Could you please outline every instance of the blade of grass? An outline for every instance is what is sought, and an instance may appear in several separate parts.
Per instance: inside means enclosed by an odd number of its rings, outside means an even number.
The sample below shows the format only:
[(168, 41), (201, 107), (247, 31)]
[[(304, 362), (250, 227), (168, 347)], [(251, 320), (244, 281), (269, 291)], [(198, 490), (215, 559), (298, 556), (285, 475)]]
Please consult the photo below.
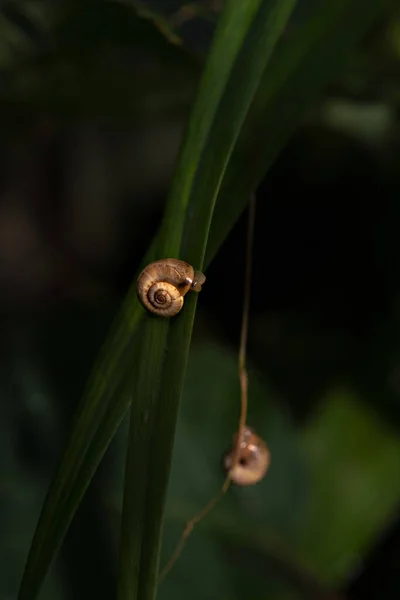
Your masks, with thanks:
[(176, 172), (173, 180), (159, 237), (159, 248), (161, 256), (169, 256), (179, 258), (181, 238), (183, 233), (189, 199), (201, 154), (205, 145), (208, 141), (208, 135), (214, 120), (219, 102), (227, 84), (231, 69), (241, 48), (243, 41), (262, 0), (249, 0), (244, 3), (239, 3), (229, 0), (226, 4), (218, 23), (204, 73), (201, 82), (178, 159)]
[[(375, 18), (384, 8), (384, 4), (373, 0), (356, 0), (349, 6), (343, 1), (327, 2), (317, 8), (311, 22), (298, 30), (293, 36), (281, 44), (263, 77), (263, 84), (248, 120), (241, 144), (235, 151), (225, 177), (214, 215), (206, 257), (206, 266), (210, 262), (247, 202), (248, 194), (260, 179), (298, 122), (308, 102), (332, 76), (332, 72), (342, 63), (349, 46), (357, 41), (370, 26)], [(126, 298), (97, 361), (75, 419), (69, 440), (46, 499), (30, 552), (19, 598), (33, 598), (64, 536), (91, 479), (131, 402), (134, 377), (130, 376), (140, 338), (135, 332), (143, 314), (133, 287)], [(155, 245), (147, 254), (143, 264), (156, 258)], [(309, 87), (302, 85), (302, 78), (308, 79)]]
[[(144, 338), (146, 351), (141, 356), (135, 400), (131, 407), (131, 414), (122, 517), (118, 600), (149, 600), (155, 597), (157, 586), (159, 553), (165, 501), (175, 429), (186, 367), (196, 303), (193, 296), (186, 301), (185, 310), (167, 326), (163, 320), (147, 316)], [(248, 29), (215, 115), (204, 147), (199, 145), (195, 136), (191, 138), (190, 131), (196, 131), (196, 120), (204, 118), (204, 110), (194, 111), (186, 146), (194, 145), (192, 152), (181, 156), (172, 196), (184, 192), (189, 198), (187, 217), (180, 220), (182, 238), (180, 256), (198, 267), (202, 267), (213, 210), (226, 167), (266, 65), (295, 4), (295, 0), (269, 0), (261, 3), (251, 25), (240, 23), (239, 27)], [(208, 64), (199, 97), (203, 102), (208, 103), (207, 87), (214, 87), (214, 77), (219, 77), (217, 68), (208, 78), (210, 64)], [(165, 255), (171, 255), (170, 242), (167, 229), (163, 250)], [(224, 40), (224, 32), (217, 29), (215, 47), (220, 35)], [(233, 2), (226, 6), (234, 11), (238, 4)], [(166, 222), (175, 213), (167, 210)], [(192, 156), (197, 154), (196, 166), (191, 162)], [(218, 50), (224, 53), (224, 44)], [(146, 420), (140, 417), (146, 412)]]

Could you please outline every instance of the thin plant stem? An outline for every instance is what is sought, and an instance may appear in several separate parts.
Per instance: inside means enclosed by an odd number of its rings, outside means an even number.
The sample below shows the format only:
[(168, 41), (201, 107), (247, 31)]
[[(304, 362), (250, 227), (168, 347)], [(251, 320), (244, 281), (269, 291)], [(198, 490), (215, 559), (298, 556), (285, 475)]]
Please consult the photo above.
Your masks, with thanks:
[(247, 417), (248, 407), (248, 377), (246, 365), (248, 331), (248, 327), (250, 307), (251, 281), (252, 258), (256, 201), (256, 197), (253, 192), (250, 199), (249, 208), (246, 256), (246, 261), (244, 287), (244, 298), (239, 355), (239, 378), (241, 390), (241, 402), (239, 422), (238, 433), (231, 470), (237, 465), (241, 446), (243, 440)]

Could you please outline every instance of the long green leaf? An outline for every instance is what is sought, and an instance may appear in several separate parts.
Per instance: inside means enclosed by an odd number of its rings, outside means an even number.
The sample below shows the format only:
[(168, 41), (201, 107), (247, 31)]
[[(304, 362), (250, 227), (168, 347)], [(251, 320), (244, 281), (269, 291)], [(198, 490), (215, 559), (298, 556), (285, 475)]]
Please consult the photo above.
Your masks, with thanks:
[[(119, 600), (153, 599), (156, 593), (162, 524), (175, 429), (189, 350), (196, 300), (192, 297), (186, 304), (183, 313), (171, 323), (150, 316), (146, 318), (143, 351), (139, 365), (138, 383), (131, 413), (122, 517), (119, 592)], [(189, 201), (186, 219), (182, 218), (175, 225), (181, 236), (179, 256), (197, 266), (202, 267), (214, 207), (226, 167), (268, 60), (294, 6), (296, 0), (269, 0), (260, 3), (251, 23), (232, 17), (239, 8), (237, 1), (227, 2), (224, 15), (232, 14), (230, 27), (237, 27), (243, 42), (214, 115), (208, 108), (208, 100), (219, 78), (218, 57), (214, 55), (217, 47), (222, 61), (227, 43), (225, 27), (217, 28), (211, 59), (207, 64), (199, 95), (190, 123), (186, 146), (190, 151), (182, 153), (172, 191), (171, 206), (181, 211), (184, 206), (175, 207), (174, 198), (183, 194)], [(167, 210), (166, 235), (160, 246), (162, 255), (171, 256), (177, 233), (170, 234), (172, 210)], [(204, 144), (196, 134), (205, 118), (210, 119), (209, 133)], [(222, 23), (229, 25), (229, 19), (222, 17)]]
[(162, 256), (168, 256), (180, 258), (179, 254), (189, 200), (202, 151), (206, 143), (209, 143), (208, 136), (215, 117), (217, 108), (225, 89), (232, 66), (242, 46), (243, 39), (262, 0), (249, 0), (240, 4), (229, 0), (220, 18), (205, 70), (189, 122), (179, 157), (175, 175), (167, 204), (158, 246)]
[[(206, 267), (245, 206), (249, 192), (260, 179), (296, 125), (308, 103), (341, 65), (349, 47), (361, 37), (385, 6), (377, 0), (355, 0), (350, 4), (344, 0), (339, 1), (325, 0), (316, 9), (307, 23), (293, 32), (292, 36), (280, 44), (263, 77), (263, 82), (248, 120), (241, 144), (236, 148), (225, 177), (214, 215), (206, 257)], [(71, 434), (46, 499), (31, 548), (19, 595), (20, 599), (36, 597), (38, 589), (78, 507), (82, 497), (97, 467), (131, 402), (134, 376), (130, 374), (137, 358), (140, 336), (136, 331), (143, 312), (137, 301), (134, 287), (126, 297), (109, 337), (100, 354), (75, 419)], [(156, 257), (154, 245), (143, 262), (149, 262)]]

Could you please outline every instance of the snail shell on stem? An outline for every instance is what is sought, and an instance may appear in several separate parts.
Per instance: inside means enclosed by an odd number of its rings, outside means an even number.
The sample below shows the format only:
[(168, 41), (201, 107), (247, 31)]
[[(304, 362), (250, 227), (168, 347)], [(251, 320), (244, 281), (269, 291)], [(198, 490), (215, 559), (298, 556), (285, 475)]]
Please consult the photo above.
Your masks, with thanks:
[(270, 462), (270, 453), (265, 443), (250, 427), (246, 426), (244, 430), (243, 437), (240, 446), (236, 464), (233, 464), (238, 433), (234, 436), (232, 448), (223, 456), (224, 468), (233, 483), (243, 486), (248, 485), (254, 485), (263, 479), (268, 469)]
[(182, 260), (171, 259), (163, 259), (149, 264), (140, 274), (137, 281), (137, 291), (138, 297), (143, 306), (150, 312), (159, 316), (170, 317), (175, 315), (182, 309), (185, 294), (190, 290), (200, 292), (206, 279), (203, 273), (194, 270), (192, 266)]

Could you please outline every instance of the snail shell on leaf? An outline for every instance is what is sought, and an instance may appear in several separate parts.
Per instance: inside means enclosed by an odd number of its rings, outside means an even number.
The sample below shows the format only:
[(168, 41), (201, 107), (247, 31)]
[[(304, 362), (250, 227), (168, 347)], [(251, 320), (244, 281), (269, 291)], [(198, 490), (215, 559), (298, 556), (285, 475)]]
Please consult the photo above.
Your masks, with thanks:
[(185, 262), (180, 260), (170, 258), (156, 261), (146, 266), (139, 276), (137, 282), (137, 291), (138, 297), (143, 306), (150, 312), (159, 316), (170, 317), (175, 315), (182, 309), (185, 294), (190, 290), (199, 292), (206, 279), (203, 273), (194, 270), (192, 266)]
[(225, 470), (228, 474), (233, 483), (243, 486), (248, 485), (254, 485), (263, 479), (268, 469), (270, 462), (270, 453), (265, 443), (250, 427), (246, 426), (244, 430), (243, 437), (239, 450), (238, 457), (236, 464), (233, 464), (238, 433), (234, 436), (232, 449), (225, 453), (223, 461)]

